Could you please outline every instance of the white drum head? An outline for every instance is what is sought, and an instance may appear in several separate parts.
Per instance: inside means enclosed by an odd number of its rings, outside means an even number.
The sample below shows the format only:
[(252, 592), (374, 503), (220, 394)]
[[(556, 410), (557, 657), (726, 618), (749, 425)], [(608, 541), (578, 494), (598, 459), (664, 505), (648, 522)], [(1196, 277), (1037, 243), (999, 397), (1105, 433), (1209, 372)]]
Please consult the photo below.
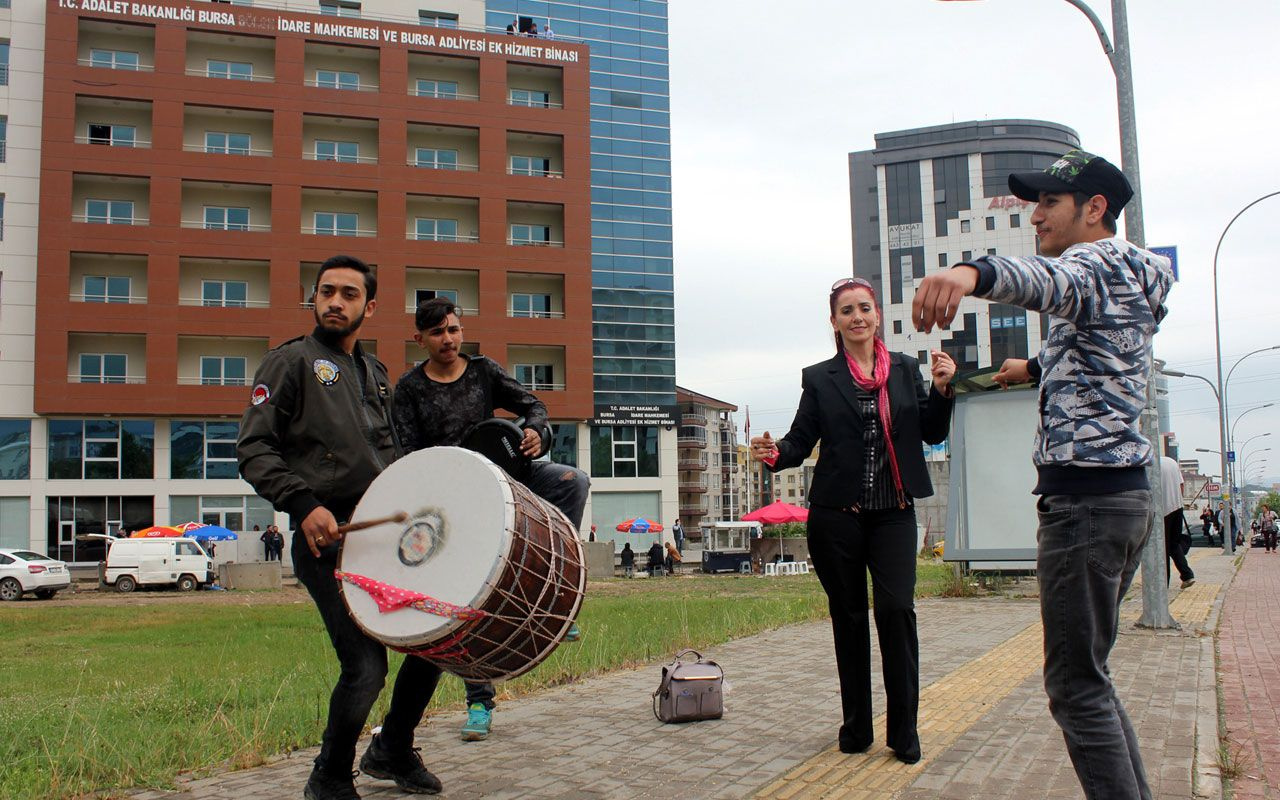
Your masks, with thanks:
[[(437, 447), (416, 451), (393, 463), (373, 481), (355, 510), (351, 522), (387, 517), (401, 510), (411, 517), (407, 523), (388, 523), (350, 533), (345, 537), (339, 570), (456, 605), (477, 608), (486, 600), (506, 561), (515, 514), (513, 497), (503, 472), (481, 455), (458, 447)], [(353, 618), (371, 636), (388, 645), (413, 646), (434, 641), (463, 623), (457, 620), (409, 607), (382, 613), (365, 589), (343, 582), (343, 594)]]

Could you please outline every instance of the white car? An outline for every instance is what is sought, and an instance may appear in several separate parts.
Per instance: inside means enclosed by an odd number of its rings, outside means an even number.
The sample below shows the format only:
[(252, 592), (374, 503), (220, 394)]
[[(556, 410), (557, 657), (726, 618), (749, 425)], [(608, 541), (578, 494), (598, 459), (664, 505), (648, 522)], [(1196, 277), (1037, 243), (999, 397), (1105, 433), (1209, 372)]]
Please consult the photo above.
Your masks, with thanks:
[(0, 549), (0, 601), (15, 601), (20, 599), (24, 593), (34, 593), (38, 599), (50, 599), (60, 590), (69, 588), (71, 581), (71, 576), (66, 563), (29, 550)]

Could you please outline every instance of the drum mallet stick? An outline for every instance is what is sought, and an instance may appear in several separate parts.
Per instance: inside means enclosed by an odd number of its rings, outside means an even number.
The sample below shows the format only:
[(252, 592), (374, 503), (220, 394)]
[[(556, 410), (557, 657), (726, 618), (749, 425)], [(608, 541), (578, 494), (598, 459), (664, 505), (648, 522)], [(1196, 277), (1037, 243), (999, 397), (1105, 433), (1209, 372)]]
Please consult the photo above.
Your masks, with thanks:
[(385, 524), (398, 523), (404, 523), (409, 519), (409, 515), (405, 512), (399, 511), (384, 517), (349, 523), (338, 527), (337, 529), (338, 533), (344, 535), (351, 532), (367, 529)]

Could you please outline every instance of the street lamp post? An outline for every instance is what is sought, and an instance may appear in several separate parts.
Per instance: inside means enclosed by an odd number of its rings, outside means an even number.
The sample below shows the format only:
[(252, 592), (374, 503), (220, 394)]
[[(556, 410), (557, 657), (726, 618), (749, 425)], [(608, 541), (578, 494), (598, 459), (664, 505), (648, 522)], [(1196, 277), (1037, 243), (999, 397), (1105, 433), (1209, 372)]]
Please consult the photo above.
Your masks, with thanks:
[[(1250, 408), (1239, 414), (1231, 424), (1228, 431), (1228, 447), (1233, 451), (1235, 447), (1234, 427), (1238, 425), (1242, 418), (1251, 412), (1267, 408), (1274, 406), (1274, 403), (1268, 403)], [(1242, 487), (1242, 483), (1239, 488), (1232, 483), (1233, 497), (1233, 507), (1238, 508), (1238, 516), (1243, 514), (1243, 507), (1238, 498), (1239, 492), (1235, 490)], [(1239, 453), (1237, 453), (1235, 458), (1239, 459)], [(1233, 471), (1232, 481), (1234, 481), (1234, 469)], [(1240, 470), (1243, 472), (1243, 465)], [(1229, 416), (1229, 407), (1227, 410)]]

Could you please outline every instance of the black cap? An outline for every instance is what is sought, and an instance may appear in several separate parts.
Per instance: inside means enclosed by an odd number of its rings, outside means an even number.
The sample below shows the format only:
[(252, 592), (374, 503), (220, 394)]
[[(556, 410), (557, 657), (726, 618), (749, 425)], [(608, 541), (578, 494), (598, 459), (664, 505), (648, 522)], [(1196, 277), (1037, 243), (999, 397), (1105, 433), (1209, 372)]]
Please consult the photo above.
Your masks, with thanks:
[(1122, 209), (1133, 196), (1133, 190), (1128, 180), (1120, 170), (1104, 158), (1079, 150), (1074, 150), (1067, 153), (1041, 172), (1010, 174), (1008, 181), (1010, 190), (1018, 198), (1031, 202), (1038, 202), (1040, 193), (1084, 192), (1090, 196), (1101, 195), (1107, 202), (1107, 210), (1118, 217)]

